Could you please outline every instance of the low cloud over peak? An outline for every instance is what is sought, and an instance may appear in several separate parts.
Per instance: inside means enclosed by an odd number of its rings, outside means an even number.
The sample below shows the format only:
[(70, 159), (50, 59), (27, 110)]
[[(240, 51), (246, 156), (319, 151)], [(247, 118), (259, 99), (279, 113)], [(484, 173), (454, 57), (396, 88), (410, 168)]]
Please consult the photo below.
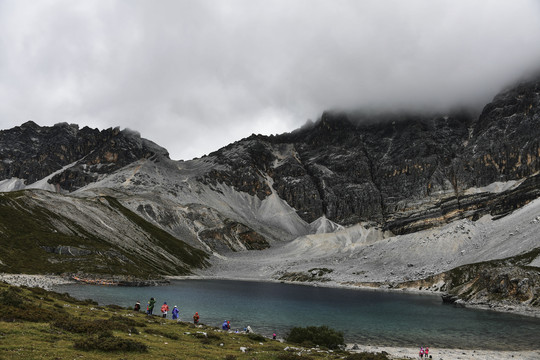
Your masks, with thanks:
[(8, 128), (32, 119), (43, 125), (65, 121), (103, 128), (118, 126), (132, 128), (169, 150), (173, 159), (199, 156), (253, 133), (271, 134), (291, 131), (328, 109), (375, 109), (388, 112), (394, 109), (440, 111), (459, 106), (482, 106), (503, 87), (537, 68), (540, 58), (540, 5), (535, 1), (344, 1), (269, 1), (250, 0), (228, 1), (66, 1), (32, 3), (9, 1), (0, 3), (0, 30), (3, 34), (0, 53), (1, 128)]

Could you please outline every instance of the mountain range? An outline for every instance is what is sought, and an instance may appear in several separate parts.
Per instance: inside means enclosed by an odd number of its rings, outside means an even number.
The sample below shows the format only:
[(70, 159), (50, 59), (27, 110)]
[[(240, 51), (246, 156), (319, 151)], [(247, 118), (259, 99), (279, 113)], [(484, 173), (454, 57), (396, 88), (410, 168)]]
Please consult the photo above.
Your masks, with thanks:
[(463, 110), (446, 113), (404, 113), (324, 112), (318, 120), (290, 133), (272, 136), (252, 135), (202, 157), (187, 161), (171, 161), (167, 150), (131, 131), (117, 128), (101, 130), (65, 123), (43, 128), (32, 121), (0, 132), (0, 271), (10, 273), (64, 273), (141, 278), (194, 274), (212, 276), (318, 282), (392, 287), (415, 286), (453, 292), (470, 301), (512, 299), (515, 303), (538, 307), (540, 279), (540, 79), (533, 79), (503, 90), (478, 114)]

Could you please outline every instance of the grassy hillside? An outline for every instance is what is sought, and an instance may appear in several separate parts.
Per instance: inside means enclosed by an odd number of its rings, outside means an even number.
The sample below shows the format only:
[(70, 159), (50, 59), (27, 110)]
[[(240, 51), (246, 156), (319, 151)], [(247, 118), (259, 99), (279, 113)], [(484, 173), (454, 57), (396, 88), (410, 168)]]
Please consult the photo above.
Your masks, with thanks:
[(114, 198), (85, 199), (69, 198), (37, 191), (21, 191), (9, 193), (0, 193), (0, 272), (19, 273), (83, 273), (129, 275), (141, 278), (169, 275), (189, 274), (192, 268), (206, 266), (207, 254), (192, 247), (155, 226), (124, 207)]
[[(268, 339), (256, 334), (242, 334), (226, 333), (216, 328), (203, 325), (196, 326), (190, 323), (173, 321), (156, 316), (148, 316), (142, 313), (112, 305), (103, 307), (89, 300), (79, 301), (66, 294), (60, 294), (37, 288), (14, 287), (0, 282), (0, 354), (2, 359), (165, 359), (224, 359), (228, 360), (255, 359), (303, 360), (312, 359), (382, 360), (387, 358), (381, 354), (351, 354), (339, 351), (331, 352), (322, 349), (305, 349), (298, 346)], [(295, 348), (286, 350), (289, 345)]]

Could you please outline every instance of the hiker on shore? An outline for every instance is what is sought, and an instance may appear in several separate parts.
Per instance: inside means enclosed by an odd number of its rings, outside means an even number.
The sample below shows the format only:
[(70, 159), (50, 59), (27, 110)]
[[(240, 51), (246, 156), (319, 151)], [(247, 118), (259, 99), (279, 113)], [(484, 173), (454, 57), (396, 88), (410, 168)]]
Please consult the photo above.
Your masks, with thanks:
[(153, 297), (151, 297), (148, 303), (147, 308), (147, 314), (152, 316), (154, 307), (156, 301), (155, 300)]
[(424, 355), (427, 360), (429, 353), (429, 349), (427, 346), (424, 351)]
[(423, 347), (421, 347), (419, 352), (419, 356), (421, 360), (422, 359), (424, 355), (424, 351)]
[(176, 305), (175, 305), (172, 311), (172, 318), (173, 320), (177, 320), (178, 318), (179, 311)]
[(164, 302), (164, 303), (161, 307), (161, 311), (163, 319), (164, 317), (165, 319), (169, 310), (169, 308), (166, 302)]
[(141, 311), (140, 310), (140, 301), (137, 301), (134, 307), (134, 311), (137, 312)]
[(272, 336), (273, 340), (276, 340), (276, 336), (277, 336), (275, 332), (274, 332)]
[(199, 322), (199, 315), (197, 311), (193, 317), (193, 321), (196, 326)]
[(223, 324), (222, 325), (222, 329), (224, 330), (228, 330), (226, 331), (230, 330), (230, 322), (226, 320), (225, 320)]

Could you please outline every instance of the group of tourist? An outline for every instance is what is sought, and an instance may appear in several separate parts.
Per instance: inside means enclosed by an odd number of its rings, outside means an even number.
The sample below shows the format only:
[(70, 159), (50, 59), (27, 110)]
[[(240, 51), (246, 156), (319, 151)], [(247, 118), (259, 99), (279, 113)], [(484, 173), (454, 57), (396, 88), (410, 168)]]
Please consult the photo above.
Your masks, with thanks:
[[(152, 296), (147, 305), (146, 314), (150, 316), (153, 315), (153, 311), (155, 306), (156, 301)], [(160, 309), (163, 318), (166, 318), (169, 310), (169, 307), (165, 301)], [(179, 321), (179, 309), (175, 304), (172, 311), (172, 319)], [(225, 320), (222, 325), (222, 329), (228, 331), (231, 329), (230, 321)], [(193, 322), (195, 325), (199, 324), (200, 317), (197, 311), (193, 316)], [(141, 310), (141, 306), (140, 301), (137, 301), (134, 307), (134, 311), (138, 312)], [(249, 333), (253, 332), (249, 324), (244, 330), (244, 332)], [(276, 340), (276, 335), (277, 334), (273, 333), (273, 339)], [(236, 332), (240, 332), (237, 329)]]
[[(156, 301), (152, 296), (147, 304), (146, 315), (153, 315), (153, 311), (155, 306)], [(163, 318), (166, 318), (169, 311), (170, 310), (167, 302), (164, 302), (160, 309)], [(179, 320), (179, 308), (175, 304), (171, 312), (173, 320)], [(193, 316), (193, 320), (194, 324), (198, 324), (200, 316), (197, 311)], [(134, 307), (134, 311), (139, 312), (141, 308), (140, 301), (137, 301)]]
[(430, 355), (429, 354), (429, 348), (427, 347), (421, 347), (419, 352), (419, 356), (421, 359), (425, 357), (427, 359), (428, 357), (431, 358), (433, 357)]

